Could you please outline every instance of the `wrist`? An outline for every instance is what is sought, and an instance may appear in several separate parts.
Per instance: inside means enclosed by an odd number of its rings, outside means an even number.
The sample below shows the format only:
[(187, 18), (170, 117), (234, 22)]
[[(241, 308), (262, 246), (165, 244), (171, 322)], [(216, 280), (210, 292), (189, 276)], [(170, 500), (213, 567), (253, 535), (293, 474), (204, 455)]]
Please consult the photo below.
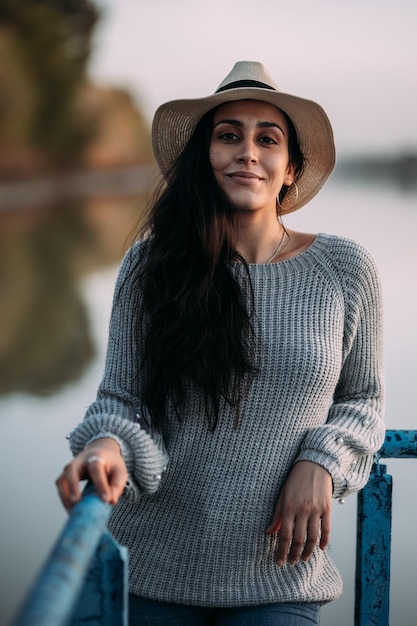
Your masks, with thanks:
[(121, 456), (121, 448), (118, 442), (114, 438), (110, 437), (104, 437), (100, 437), (89, 443), (84, 449), (84, 450), (89, 452), (93, 451), (97, 451), (98, 449), (102, 450), (104, 449), (115, 453), (118, 452)]

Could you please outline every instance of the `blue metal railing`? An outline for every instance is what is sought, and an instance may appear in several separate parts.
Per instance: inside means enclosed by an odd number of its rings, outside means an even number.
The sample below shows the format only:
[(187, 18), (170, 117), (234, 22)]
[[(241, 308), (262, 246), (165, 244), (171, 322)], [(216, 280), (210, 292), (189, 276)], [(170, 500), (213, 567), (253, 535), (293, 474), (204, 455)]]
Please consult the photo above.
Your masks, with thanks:
[(389, 626), (390, 573), (392, 506), (392, 476), (386, 473), (386, 466), (380, 463), (380, 458), (417, 458), (417, 430), (387, 430), (384, 444), (379, 453), (368, 483), (358, 496), (356, 570), (355, 601), (355, 626), (368, 626), (372, 624), (379, 626)]
[[(87, 623), (91, 626), (127, 626), (127, 550), (118, 545), (105, 530), (111, 507), (100, 500), (93, 490), (87, 488), (82, 500), (74, 509), (47, 562), (37, 580), (25, 604), (12, 626), (80, 626)], [(390, 559), (391, 543), (392, 492), (392, 477), (386, 473), (386, 467), (380, 463), (380, 458), (417, 458), (417, 431), (397, 431), (389, 430), (375, 464), (369, 481), (358, 497), (355, 614), (355, 626), (389, 626)]]
[(112, 507), (100, 499), (93, 488), (89, 486), (84, 492), (82, 500), (75, 507), (19, 614), (13, 622), (12, 626), (76, 626), (88, 623), (89, 626), (127, 626), (127, 550), (117, 544), (104, 528)]

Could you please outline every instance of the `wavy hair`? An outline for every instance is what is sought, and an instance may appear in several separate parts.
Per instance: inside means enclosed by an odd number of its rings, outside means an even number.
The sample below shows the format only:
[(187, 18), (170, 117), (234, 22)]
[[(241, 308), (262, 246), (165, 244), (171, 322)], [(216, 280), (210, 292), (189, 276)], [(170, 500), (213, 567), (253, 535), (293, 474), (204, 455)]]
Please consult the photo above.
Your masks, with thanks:
[[(147, 239), (146, 260), (138, 275), (141, 304), (141, 313), (137, 328), (143, 330), (143, 353), (141, 357), (143, 380), (142, 403), (149, 413), (154, 426), (160, 427), (164, 419), (168, 402), (173, 406), (179, 419), (189, 390), (192, 386), (199, 391), (203, 399), (205, 418), (210, 429), (215, 430), (223, 406), (229, 405), (234, 411), (234, 427), (238, 426), (241, 400), (257, 369), (255, 360), (256, 344), (253, 323), (253, 292), (247, 264), (236, 248), (236, 212), (216, 180), (209, 159), (209, 149), (214, 113), (213, 109), (201, 119), (183, 152), (170, 171), (167, 184), (160, 189), (140, 230), (140, 236)], [(290, 132), (289, 155), (300, 171), (302, 163), (294, 128)], [(246, 284), (243, 289), (233, 274), (230, 261), (240, 261), (246, 267)]]

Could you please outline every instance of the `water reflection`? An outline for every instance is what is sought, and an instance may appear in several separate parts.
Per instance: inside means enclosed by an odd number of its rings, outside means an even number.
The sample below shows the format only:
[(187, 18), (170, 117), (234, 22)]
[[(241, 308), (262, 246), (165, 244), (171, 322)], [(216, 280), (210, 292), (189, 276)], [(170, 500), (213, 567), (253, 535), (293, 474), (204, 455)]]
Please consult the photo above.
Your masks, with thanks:
[(27, 392), (37, 395), (47, 395), (55, 392), (68, 383), (78, 380), (94, 355), (94, 350), (85, 303), (79, 291), (79, 277), (93, 269), (118, 262), (122, 256), (128, 233), (137, 221), (140, 208), (143, 204), (138, 197), (117, 199), (109, 197), (98, 197), (84, 202), (62, 201), (57, 205), (42, 209), (27, 210), (2, 215), (0, 219), (0, 285), (2, 297), (0, 314), (0, 395), (18, 391)]
[[(0, 276), (2, 293), (0, 347), (13, 345), (9, 335), (15, 334), (18, 320), (33, 333), (42, 325), (33, 316), (56, 316), (59, 342), (71, 306), (75, 298), (85, 304), (90, 321), (87, 334), (93, 338), (96, 354), (88, 367), (80, 365), (78, 380), (45, 397), (28, 393), (17, 393), (0, 396), (0, 467), (3, 504), (0, 514), (0, 626), (6, 625), (35, 577), (63, 526), (65, 515), (55, 491), (54, 480), (70, 456), (65, 436), (84, 415), (85, 407), (94, 399), (103, 368), (112, 295), (119, 262), (127, 244), (126, 239), (141, 210), (140, 197), (111, 196), (102, 194), (82, 203), (61, 204), (53, 210), (27, 211), (0, 217)], [(417, 300), (415, 269), (417, 261), (415, 234), (417, 227), (417, 195), (400, 194), (393, 188), (339, 183), (333, 179), (306, 209), (287, 216), (286, 222), (290, 228), (312, 232), (331, 232), (352, 237), (367, 247), (375, 257), (380, 271), (385, 297), (385, 330), (387, 389), (387, 428), (416, 428), (414, 391), (417, 342), (415, 315)], [(415, 623), (415, 550), (409, 539), (415, 535), (416, 503), (413, 488), (417, 474), (417, 466), (413, 460), (387, 461), (388, 471), (394, 475), (394, 508), (391, 581), (391, 603), (394, 626), (408, 626)], [(353, 622), (356, 500), (349, 497), (343, 507), (336, 505), (333, 512), (332, 549), (344, 581), (344, 594), (340, 600), (324, 607), (322, 626), (351, 626)], [(28, 347), (19, 340), (20, 358), (32, 360)], [(50, 378), (62, 364), (50, 356)], [(33, 292), (47, 302), (36, 309)], [(9, 362), (2, 358), (1, 367), (8, 375)], [(44, 324), (44, 334), (53, 323), (49, 318)], [(393, 232), (393, 223), (400, 226), (400, 233)], [(61, 293), (70, 289), (71, 297)], [(63, 288), (59, 281), (69, 283)]]

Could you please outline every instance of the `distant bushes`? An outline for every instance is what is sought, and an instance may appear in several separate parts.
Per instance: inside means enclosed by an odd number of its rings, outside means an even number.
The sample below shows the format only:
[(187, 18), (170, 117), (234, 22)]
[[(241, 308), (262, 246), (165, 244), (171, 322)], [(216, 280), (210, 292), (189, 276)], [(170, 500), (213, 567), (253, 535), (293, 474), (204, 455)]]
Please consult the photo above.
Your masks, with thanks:
[(394, 184), (405, 191), (413, 191), (417, 189), (417, 152), (409, 151), (397, 154), (389, 153), (382, 153), (378, 155), (359, 156), (341, 159), (336, 170), (337, 173), (340, 178), (360, 180), (366, 183), (373, 183)]
[(51, 167), (59, 168), (77, 160), (90, 135), (89, 125), (78, 113), (76, 106), (78, 90), (84, 81), (86, 64), (89, 56), (93, 30), (98, 18), (97, 9), (86, 0), (2, 0), (0, 10), (0, 174), (11, 176)]

